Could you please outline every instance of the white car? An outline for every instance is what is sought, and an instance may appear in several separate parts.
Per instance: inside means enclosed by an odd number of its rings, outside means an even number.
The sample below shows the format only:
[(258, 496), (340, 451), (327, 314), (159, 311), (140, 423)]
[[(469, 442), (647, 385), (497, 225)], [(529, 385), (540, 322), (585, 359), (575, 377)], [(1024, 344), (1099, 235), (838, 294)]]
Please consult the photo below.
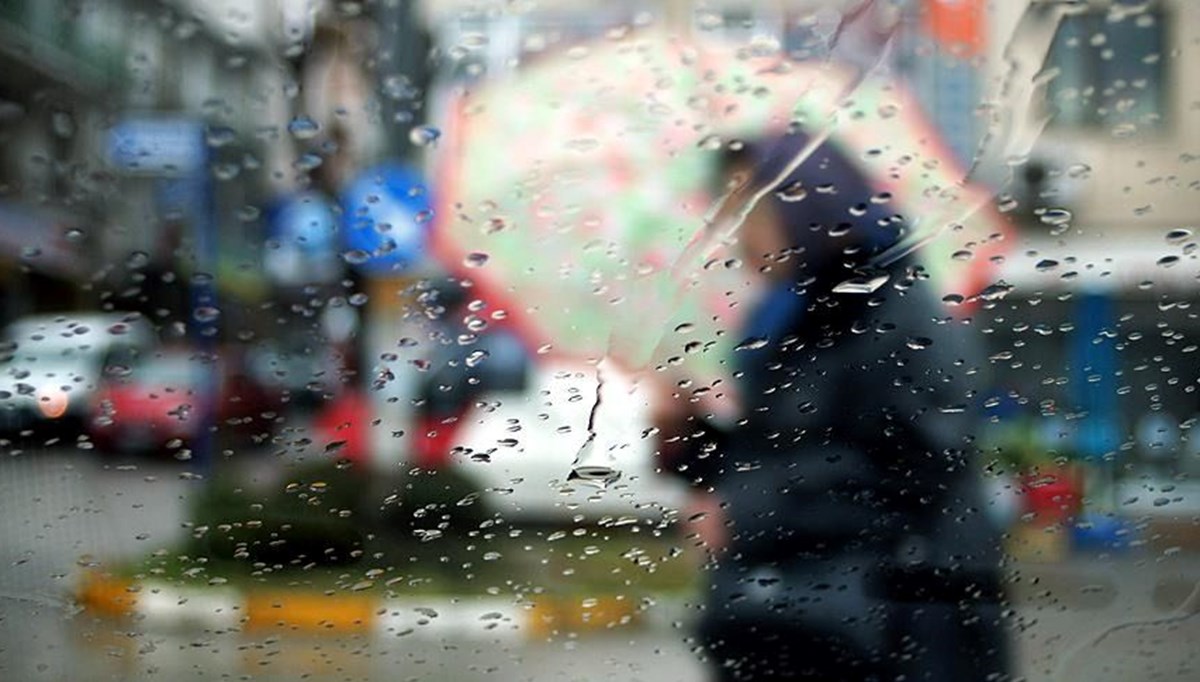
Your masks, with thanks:
[(506, 518), (557, 519), (579, 517), (594, 520), (609, 516), (615, 524), (656, 517), (678, 508), (685, 493), (677, 481), (654, 470), (655, 439), (649, 432), (648, 397), (628, 376), (606, 369), (603, 407), (597, 414), (593, 452), (598, 456), (590, 463), (611, 466), (620, 477), (602, 488), (584, 481), (568, 480), (576, 455), (589, 437), (588, 424), (597, 389), (596, 369), (586, 365), (538, 362), (531, 369), (526, 387), (519, 391), (493, 391), (482, 394), (458, 424), (452, 461), (483, 487), (483, 498)]
[(155, 337), (148, 323), (137, 314), (115, 313), (64, 313), (32, 316), (19, 319), (5, 329), (0, 347), (0, 428), (17, 429), (58, 421), (82, 422), (107, 361), (123, 350), (145, 348), (152, 344)]

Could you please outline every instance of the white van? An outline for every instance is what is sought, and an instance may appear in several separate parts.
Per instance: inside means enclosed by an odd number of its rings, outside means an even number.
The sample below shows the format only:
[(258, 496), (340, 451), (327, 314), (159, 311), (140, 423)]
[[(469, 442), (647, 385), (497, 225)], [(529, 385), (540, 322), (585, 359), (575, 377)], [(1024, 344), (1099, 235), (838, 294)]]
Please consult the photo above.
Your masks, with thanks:
[(659, 517), (682, 504), (683, 492), (678, 480), (655, 472), (655, 439), (649, 432), (649, 400), (644, 390), (636, 386), (629, 376), (606, 369), (604, 409), (598, 411), (593, 452), (599, 452), (601, 462), (619, 472), (619, 478), (602, 488), (586, 482), (568, 480), (575, 457), (588, 438), (588, 417), (595, 401), (598, 382), (595, 367), (561, 361), (541, 361), (530, 368), (526, 386), (521, 390), (485, 392), (460, 420), (451, 457), (474, 481), (482, 484), (484, 499), (506, 518), (544, 520), (580, 517), (594, 521), (609, 515), (614, 523)]
[(599, 383), (594, 365), (531, 353), (512, 330), (493, 330), (466, 346), (457, 344), (457, 330), (449, 325), (443, 332), (446, 341), (428, 357), (429, 372), (424, 372), (414, 436), (406, 455), (410, 464), (423, 468), (453, 467), (470, 478), (490, 508), (513, 520), (559, 522), (577, 517), (595, 522), (610, 516), (613, 523), (655, 520), (680, 506), (684, 492), (678, 480), (655, 472), (655, 438), (650, 434), (649, 399), (645, 390), (616, 368), (605, 368), (604, 408), (598, 411), (592, 451), (599, 453), (599, 463), (619, 472), (619, 477), (601, 489), (587, 482), (568, 480), (577, 454), (589, 437), (588, 424)]

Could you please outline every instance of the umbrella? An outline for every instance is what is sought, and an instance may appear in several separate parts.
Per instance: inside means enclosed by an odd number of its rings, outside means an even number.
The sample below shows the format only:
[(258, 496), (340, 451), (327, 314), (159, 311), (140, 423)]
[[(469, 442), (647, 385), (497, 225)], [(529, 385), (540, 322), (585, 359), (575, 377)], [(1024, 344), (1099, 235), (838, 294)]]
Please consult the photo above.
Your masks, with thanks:
[[(432, 252), (471, 281), (489, 304), (504, 309), (529, 340), (544, 351), (591, 359), (608, 358), (637, 370), (651, 363), (673, 366), (690, 377), (709, 384), (726, 375), (725, 360), (735, 341), (739, 302), (752, 279), (739, 268), (729, 243), (708, 237), (718, 153), (738, 140), (782, 132), (792, 122), (825, 132), (903, 212), (934, 222), (958, 220), (989, 197), (969, 186), (908, 93), (893, 83), (828, 62), (797, 63), (775, 53), (715, 42), (691, 42), (649, 30), (575, 48), (459, 97), (452, 107), (438, 160), (441, 205), (432, 237)], [(995, 213), (985, 209), (928, 246), (924, 258), (947, 290), (970, 296), (962, 287), (989, 236), (1004, 231)]]

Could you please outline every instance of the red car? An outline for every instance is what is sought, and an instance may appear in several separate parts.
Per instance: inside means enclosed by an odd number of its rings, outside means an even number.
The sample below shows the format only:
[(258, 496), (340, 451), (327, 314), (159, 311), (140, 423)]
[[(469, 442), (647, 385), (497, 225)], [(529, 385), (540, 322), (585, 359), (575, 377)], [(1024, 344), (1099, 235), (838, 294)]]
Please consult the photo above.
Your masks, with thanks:
[[(215, 428), (214, 436), (225, 442), (229, 436), (262, 440), (271, 433), (279, 402), (243, 371), (237, 353), (205, 354), (183, 347), (168, 347), (136, 357), (114, 359), (106, 364), (104, 377), (93, 401), (87, 423), (92, 442), (100, 449), (111, 452), (151, 451), (183, 448), (200, 436), (207, 423)], [(205, 405), (211, 402), (216, 414), (211, 418), (205, 419)], [(206, 389), (215, 389), (214, 400), (205, 400)]]

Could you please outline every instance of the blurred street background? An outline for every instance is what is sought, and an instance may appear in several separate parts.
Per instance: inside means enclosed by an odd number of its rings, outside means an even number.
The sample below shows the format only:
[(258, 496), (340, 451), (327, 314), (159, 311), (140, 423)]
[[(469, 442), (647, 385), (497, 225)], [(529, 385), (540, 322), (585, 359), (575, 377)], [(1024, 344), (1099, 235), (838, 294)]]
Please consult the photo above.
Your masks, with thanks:
[[(699, 402), (724, 379), (741, 302), (753, 292), (734, 257), (715, 242), (691, 273), (645, 285), (644, 273), (675, 273), (714, 202), (715, 154), (781, 115), (821, 120), (825, 100), (793, 106), (786, 71), (755, 70), (755, 59), (835, 60), (903, 85), (903, 93), (850, 78), (851, 104), (826, 97), (844, 116), (850, 149), (879, 164), (891, 198), (952, 223), (922, 247), (947, 303), (986, 342), (988, 387), (973, 406), (990, 515), (1004, 526), (1007, 614), (1019, 675), (1026, 680), (1195, 679), (1200, 675), (1200, 470), (1196, 215), (1200, 204), (1200, 5), (1186, 0), (1055, 2), (783, 0), (538, 1), (394, 0), (0, 0), (0, 611), (0, 680), (310, 679), (387, 680), (706, 679), (691, 629), (701, 600), (700, 555), (680, 513), (686, 492), (657, 471), (648, 389), (630, 373), (598, 377), (601, 359), (659, 368)], [(199, 589), (271, 589), (413, 598), (622, 598), (645, 606), (634, 623), (515, 634), (475, 627), (436, 636), (150, 625), (135, 615), (99, 614), (81, 601), (79, 587), (92, 574)], [(569, 120), (554, 113), (596, 90), (585, 105), (613, 116)], [(924, 156), (900, 155), (894, 124)], [(662, 328), (630, 341), (619, 336), (643, 323)], [(711, 125), (696, 110), (740, 111)], [(982, 210), (958, 212), (977, 195)]]

